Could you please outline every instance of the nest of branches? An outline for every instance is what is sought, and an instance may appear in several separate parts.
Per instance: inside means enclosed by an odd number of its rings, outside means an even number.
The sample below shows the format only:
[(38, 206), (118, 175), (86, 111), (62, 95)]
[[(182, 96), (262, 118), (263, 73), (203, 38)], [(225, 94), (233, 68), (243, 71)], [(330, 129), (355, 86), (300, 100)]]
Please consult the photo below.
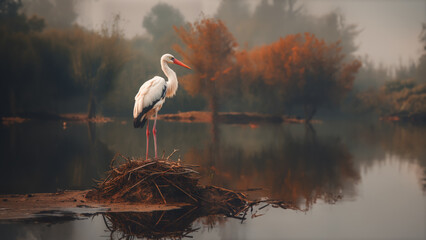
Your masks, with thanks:
[[(86, 198), (102, 201), (117, 202), (161, 203), (187, 203), (195, 205), (207, 206), (228, 213), (236, 213), (249, 202), (244, 194), (218, 187), (198, 185), (199, 173), (193, 169), (199, 166), (196, 166), (168, 160), (174, 152), (170, 156), (164, 159), (156, 160), (129, 159), (117, 153), (111, 162), (110, 168), (105, 179), (99, 182), (96, 188), (87, 194)], [(119, 156), (124, 163), (118, 164), (118, 158)]]
[[(155, 203), (186, 202), (190, 203), (199, 202), (195, 196), (199, 193), (198, 180), (198, 172), (193, 169), (196, 166), (184, 165), (179, 162), (169, 161), (168, 159), (154, 160), (129, 159), (118, 153), (111, 162), (110, 169), (107, 173), (107, 177), (103, 181), (99, 181), (97, 187), (86, 195), (87, 198), (99, 200), (107, 200), (111, 202), (136, 202)], [(117, 161), (120, 156), (125, 162), (117, 166), (113, 166)]]

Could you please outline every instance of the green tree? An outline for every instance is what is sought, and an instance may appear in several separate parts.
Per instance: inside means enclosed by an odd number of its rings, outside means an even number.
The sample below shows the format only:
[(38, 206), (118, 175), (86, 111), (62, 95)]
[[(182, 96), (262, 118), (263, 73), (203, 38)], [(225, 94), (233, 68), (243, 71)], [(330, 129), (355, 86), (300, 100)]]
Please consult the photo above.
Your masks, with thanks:
[[(144, 17), (142, 25), (152, 37), (149, 48), (155, 50), (154, 55), (158, 55), (160, 56), (165, 53), (170, 51), (171, 46), (179, 42), (176, 33), (173, 29), (173, 26), (182, 26), (184, 23), (184, 18), (179, 10), (167, 4), (163, 3), (159, 3), (153, 7), (149, 13)], [(158, 59), (155, 60), (158, 62)]]
[(420, 40), (423, 45), (423, 53), (419, 60), (417, 70), (417, 80), (420, 82), (426, 83), (426, 23), (423, 23), (422, 26), (422, 30), (420, 34)]
[(254, 28), (250, 27), (252, 26), (251, 15), (247, 1), (241, 0), (222, 0), (218, 8), (215, 18), (222, 20), (226, 25), (229, 29), (230, 32), (234, 35), (237, 40), (241, 43), (247, 42), (250, 37), (254, 35), (253, 32)]
[(25, 94), (32, 89), (35, 83), (31, 81), (33, 75), (37, 74), (37, 53), (33, 46), (34, 40), (38, 32), (42, 30), (44, 26), (44, 21), (36, 17), (29, 18), (21, 12), (22, 5), (21, 1), (7, 0), (0, 0), (0, 50), (1, 54), (0, 61), (0, 71), (2, 75), (0, 83), (1, 115), (16, 115), (22, 108), (25, 102), (31, 103), (33, 99), (28, 99)]
[(78, 15), (75, 11), (76, 0), (23, 0), (23, 9), (26, 14), (40, 16), (44, 18), (48, 26), (54, 28), (68, 28), (72, 26)]
[(78, 27), (73, 28), (73, 35), (75, 38), (73, 44), (71, 57), (72, 61), (73, 74), (77, 83), (81, 85), (87, 90), (89, 95), (88, 110), (88, 118), (94, 118), (96, 114), (96, 108), (98, 100), (104, 98), (107, 93), (111, 90), (113, 80), (118, 76), (121, 71), (124, 64), (128, 58), (128, 51), (127, 46), (123, 40), (121, 32), (119, 28), (119, 16), (117, 15), (112, 26), (109, 28), (105, 26), (100, 34), (88, 32)]

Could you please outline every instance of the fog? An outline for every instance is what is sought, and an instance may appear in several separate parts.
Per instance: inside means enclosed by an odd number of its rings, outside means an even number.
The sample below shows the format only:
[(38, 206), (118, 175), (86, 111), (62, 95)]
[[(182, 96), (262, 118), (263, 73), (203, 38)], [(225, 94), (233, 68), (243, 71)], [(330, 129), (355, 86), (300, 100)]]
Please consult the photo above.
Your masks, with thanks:
[(156, 75), (161, 75), (158, 59), (163, 53), (170, 52), (193, 68), (191, 72), (176, 69), (181, 85), (174, 101), (164, 106), (163, 112), (171, 112), (201, 110), (255, 112), (301, 116), (311, 119), (319, 108), (329, 108), (336, 113), (378, 113), (382, 116), (424, 114), (424, 96), (426, 89), (426, 53), (423, 48), (426, 42), (426, 1), (371, 1), (245, 0), (220, 0), (198, 1), (178, 0), (171, 2), (126, 0), (122, 1), (40, 0), (1, 0), (0, 5), (0, 30), (4, 39), (0, 45), (3, 54), (0, 65), (5, 75), (2, 85), (2, 115), (17, 115), (30, 112), (64, 113), (88, 111), (89, 119), (99, 113), (107, 115), (126, 115), (131, 111), (134, 93), (142, 83)]
[[(422, 47), (418, 40), (419, 31), (422, 22), (426, 22), (426, 1), (420, 0), (382, 0), (368, 1), (348, 0), (344, 1), (338, 0), (299, 0), (296, 5), (303, 6), (304, 13), (320, 16), (336, 11), (342, 13), (348, 24), (356, 24), (361, 31), (356, 40), (358, 49), (355, 53), (359, 55), (369, 55), (374, 62), (394, 66), (418, 59), (421, 53)], [(79, 1), (75, 9), (78, 14), (76, 22), (89, 28), (99, 29), (103, 22), (109, 20), (113, 14), (120, 13), (126, 22), (124, 30), (127, 37), (146, 34), (146, 30), (141, 27), (143, 18), (155, 4), (163, 1), (147, 0), (142, 1), (136, 0), (124, 0), (120, 1), (108, 0)], [(176, 0), (166, 3), (180, 10), (185, 17), (186, 21), (192, 22), (204, 14), (206, 16), (214, 16), (222, 0), (203, 0), (199, 1), (183, 0)], [(251, 11), (259, 4), (260, 0), (245, 0)]]

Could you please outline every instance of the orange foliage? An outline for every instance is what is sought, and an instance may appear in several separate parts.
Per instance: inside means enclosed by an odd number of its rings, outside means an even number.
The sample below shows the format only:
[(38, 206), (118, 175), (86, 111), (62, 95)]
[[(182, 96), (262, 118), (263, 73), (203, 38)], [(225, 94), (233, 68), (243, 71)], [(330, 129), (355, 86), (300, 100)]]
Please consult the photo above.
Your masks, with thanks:
[[(355, 75), (361, 65), (356, 59), (348, 63), (343, 63), (344, 56), (339, 41), (329, 44), (309, 33), (292, 35), (280, 39), (274, 43), (249, 50), (235, 51), (236, 44), (235, 39), (220, 20), (212, 19), (203, 19), (186, 27), (174, 28), (185, 45), (185, 50), (178, 46), (174, 47), (194, 69), (194, 74), (182, 78), (181, 82), (185, 89), (192, 95), (200, 93), (207, 97), (213, 112), (217, 112), (219, 98), (227, 94), (232, 97), (245, 95), (247, 101), (257, 97), (257, 102), (265, 102), (265, 104), (283, 103), (287, 106), (300, 105), (304, 107), (307, 121), (309, 121), (315, 113), (317, 108), (322, 105), (339, 103), (352, 88)], [(271, 102), (268, 98), (275, 99)]]
[(315, 113), (316, 106), (328, 103), (338, 103), (346, 93), (350, 91), (353, 85), (355, 75), (361, 65), (359, 61), (355, 60), (349, 63), (342, 63), (344, 56), (341, 52), (340, 41), (328, 45), (324, 40), (317, 39), (313, 34), (306, 33), (304, 34), (290, 35), (284, 38), (280, 38), (277, 42), (248, 51), (239, 52), (236, 57), (238, 62), (241, 67), (241, 73), (243, 78), (250, 81), (257, 81), (262, 80), (269, 85), (277, 86), (282, 93), (285, 101), (292, 102), (313, 108)]
[(225, 90), (224, 86), (228, 84), (234, 71), (233, 68), (234, 49), (237, 45), (235, 40), (222, 21), (214, 19), (203, 19), (193, 24), (189, 24), (189, 27), (174, 28), (178, 35), (186, 46), (184, 50), (179, 46), (174, 47), (183, 57), (184, 61), (188, 63), (194, 70), (194, 74), (185, 77), (180, 81), (186, 90), (192, 95), (200, 93), (206, 96), (209, 100), (212, 111), (217, 111), (218, 98), (219, 92)]

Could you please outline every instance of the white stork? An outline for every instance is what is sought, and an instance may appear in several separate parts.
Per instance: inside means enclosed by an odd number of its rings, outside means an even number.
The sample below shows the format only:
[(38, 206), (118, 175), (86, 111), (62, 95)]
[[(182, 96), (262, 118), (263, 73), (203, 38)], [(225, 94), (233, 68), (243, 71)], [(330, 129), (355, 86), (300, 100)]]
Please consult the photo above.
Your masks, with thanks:
[(143, 128), (146, 122), (147, 123), (146, 134), (146, 159), (148, 159), (149, 137), (149, 118), (154, 114), (154, 123), (152, 131), (153, 132), (155, 153), (155, 158), (157, 158), (156, 126), (157, 114), (160, 109), (161, 109), (166, 97), (173, 97), (176, 93), (178, 87), (178, 83), (176, 73), (169, 67), (167, 63), (172, 63), (191, 69), (191, 68), (175, 58), (170, 54), (164, 54), (161, 58), (161, 67), (164, 73), (167, 77), (168, 81), (161, 77), (156, 76), (146, 82), (140, 87), (139, 91), (135, 97), (135, 101), (133, 113), (134, 121), (134, 128)]

